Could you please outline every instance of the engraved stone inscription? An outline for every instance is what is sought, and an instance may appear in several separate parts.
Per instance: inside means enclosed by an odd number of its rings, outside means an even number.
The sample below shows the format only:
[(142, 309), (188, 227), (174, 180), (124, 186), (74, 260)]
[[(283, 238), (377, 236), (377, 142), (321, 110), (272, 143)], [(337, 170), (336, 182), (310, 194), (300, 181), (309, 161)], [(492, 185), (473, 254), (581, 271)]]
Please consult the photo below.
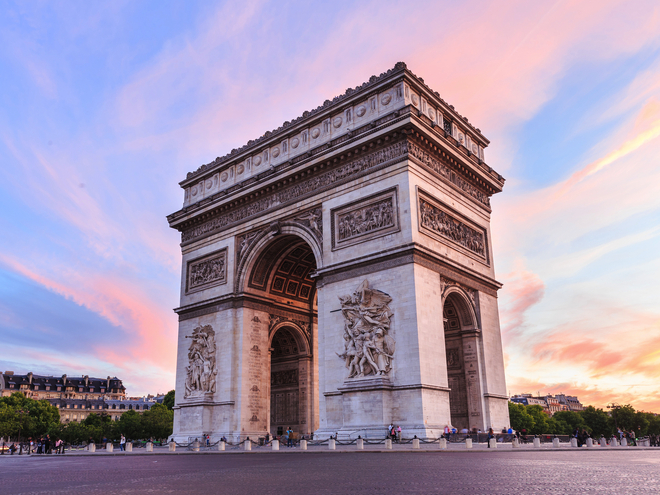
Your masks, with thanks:
[(188, 353), (189, 364), (186, 368), (186, 376), (184, 398), (190, 398), (201, 397), (215, 393), (216, 389), (216, 377), (217, 373), (216, 364), (216, 355), (215, 332), (210, 324), (205, 326), (200, 326), (194, 329), (191, 336), (185, 337), (192, 339)]
[(248, 355), (247, 366), (247, 371), (250, 387), (248, 390), (248, 403), (250, 423), (259, 423), (260, 427), (265, 429), (266, 413), (266, 406), (265, 393), (260, 389), (260, 385), (264, 383), (264, 370), (262, 365), (263, 357), (261, 348), (266, 348), (265, 341), (265, 333), (262, 329), (264, 324), (258, 316), (255, 316), (250, 323), (248, 336), (250, 351)]
[(361, 377), (371, 375), (386, 375), (391, 369), (393, 356), (395, 351), (395, 341), (389, 334), (393, 313), (388, 305), (393, 300), (390, 296), (381, 291), (369, 288), (369, 284), (366, 279), (352, 295), (343, 296), (339, 297), (345, 322), (344, 327), (344, 334), (345, 348), (342, 354), (337, 353), (338, 357), (344, 360), (348, 373), (348, 378)]
[(394, 189), (365, 200), (347, 205), (333, 211), (333, 247), (339, 248), (355, 244), (399, 230), (398, 214), (397, 191)]
[(187, 291), (192, 292), (204, 289), (213, 286), (226, 283), (226, 259), (227, 251), (225, 249), (220, 252), (200, 259), (188, 262), (187, 271)]
[(473, 253), (477, 254), (481, 257), (486, 258), (486, 246), (485, 235), (483, 231), (479, 231), (469, 226), (435, 205), (420, 197), (419, 201), (420, 213), (420, 230), (433, 233), (456, 243)]

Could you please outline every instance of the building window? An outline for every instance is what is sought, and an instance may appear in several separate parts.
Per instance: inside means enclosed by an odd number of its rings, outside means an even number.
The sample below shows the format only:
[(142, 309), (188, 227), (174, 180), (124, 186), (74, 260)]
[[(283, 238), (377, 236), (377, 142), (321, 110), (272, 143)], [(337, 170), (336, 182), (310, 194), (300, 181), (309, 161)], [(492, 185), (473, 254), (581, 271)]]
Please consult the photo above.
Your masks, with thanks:
[(138, 405), (136, 405), (135, 409), (138, 410), (140, 409), (140, 406)]
[(13, 389), (14, 388), (14, 384), (10, 384), (10, 387), (8, 388)]
[(35, 385), (34, 388), (34, 390), (39, 390), (39, 386), (37, 385)]

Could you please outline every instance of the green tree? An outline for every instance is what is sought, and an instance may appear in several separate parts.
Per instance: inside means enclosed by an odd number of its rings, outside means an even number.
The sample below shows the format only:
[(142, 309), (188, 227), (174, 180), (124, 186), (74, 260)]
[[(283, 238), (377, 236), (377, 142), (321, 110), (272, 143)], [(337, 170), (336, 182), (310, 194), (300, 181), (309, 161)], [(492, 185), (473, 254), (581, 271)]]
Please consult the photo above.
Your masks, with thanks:
[(525, 430), (529, 433), (534, 426), (534, 419), (528, 413), (525, 405), (512, 402), (508, 402), (509, 411), (509, 415), (511, 428), (517, 431)]
[(5, 436), (9, 435), (16, 436), (20, 433), (21, 438), (25, 439), (30, 437), (35, 438), (46, 434), (51, 428), (59, 423), (60, 418), (58, 409), (45, 400), (38, 401), (28, 398), (21, 392), (15, 392), (11, 396), (0, 398), (0, 432)]
[(172, 410), (175, 404), (175, 390), (170, 390), (165, 396), (162, 404), (165, 406), (170, 410)]
[[(129, 410), (120, 416), (118, 428), (119, 432), (125, 435), (128, 439), (135, 440), (140, 439), (144, 437), (142, 421), (142, 416), (134, 410)], [(149, 411), (145, 411), (146, 414)]]
[(527, 413), (532, 417), (534, 421), (534, 425), (529, 432), (536, 435), (544, 434), (549, 432), (548, 418), (549, 418), (548, 414), (544, 410), (542, 406), (538, 405), (531, 405), (526, 407)]
[(557, 432), (557, 434), (572, 434), (576, 428), (580, 429), (584, 428), (588, 430), (587, 425), (584, 420), (582, 416), (577, 412), (573, 411), (558, 411), (552, 417), (556, 422), (565, 424), (566, 428), (561, 433)]
[(647, 419), (649, 423), (647, 433), (651, 435), (660, 435), (660, 415), (656, 415), (651, 413), (645, 413)]
[(613, 419), (602, 409), (596, 408), (592, 406), (587, 406), (580, 414), (586, 423), (588, 431), (590, 431), (592, 437), (596, 439), (600, 438), (600, 436), (611, 437), (615, 431)]
[(142, 420), (143, 432), (146, 438), (164, 439), (170, 436), (173, 430), (173, 411), (168, 410), (167, 407), (161, 404), (155, 404), (150, 410), (146, 411), (142, 414)]

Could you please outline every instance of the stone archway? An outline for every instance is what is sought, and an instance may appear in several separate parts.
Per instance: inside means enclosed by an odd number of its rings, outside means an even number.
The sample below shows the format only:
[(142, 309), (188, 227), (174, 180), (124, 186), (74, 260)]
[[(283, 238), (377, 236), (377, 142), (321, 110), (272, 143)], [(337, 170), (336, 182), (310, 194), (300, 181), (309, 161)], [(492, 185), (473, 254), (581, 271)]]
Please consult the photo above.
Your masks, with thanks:
[(267, 402), (267, 430), (272, 435), (280, 435), (290, 426), (298, 435), (310, 435), (318, 423), (317, 391), (312, 388), (318, 367), (313, 351), (316, 315), (316, 283), (312, 275), (317, 267), (315, 253), (306, 240), (298, 235), (280, 233), (263, 239), (246, 264), (246, 269), (243, 279), (243, 291), (259, 297), (261, 306), (267, 308), (268, 335), (268, 353), (263, 355), (260, 366), (264, 371), (262, 377), (268, 376), (268, 393), (261, 397)]
[(481, 364), (480, 355), (479, 330), (476, 315), (468, 297), (463, 290), (457, 287), (448, 289), (444, 299), (443, 312), (448, 384), (450, 389), (449, 397), (451, 424), (459, 430), (465, 429), (485, 429), (483, 413)]

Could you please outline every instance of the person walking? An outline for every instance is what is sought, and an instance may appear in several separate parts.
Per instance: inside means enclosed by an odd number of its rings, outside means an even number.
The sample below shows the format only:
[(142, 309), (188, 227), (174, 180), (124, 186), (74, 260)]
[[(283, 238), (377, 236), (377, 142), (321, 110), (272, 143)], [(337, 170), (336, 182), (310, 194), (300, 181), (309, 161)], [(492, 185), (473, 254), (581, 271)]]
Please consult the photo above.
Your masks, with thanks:
[(402, 434), (402, 430), (399, 424), (397, 427), (397, 443), (401, 443)]
[(450, 435), (451, 430), (449, 425), (446, 425), (444, 428), (444, 438), (448, 441), (449, 441)]
[(126, 437), (122, 434), (120, 438), (120, 451), (125, 451)]
[(205, 436), (206, 442), (206, 447), (210, 447), (210, 436), (208, 434)]
[(287, 434), (287, 447), (293, 447), (293, 432), (291, 428), (292, 427), (289, 427), (286, 432)]
[(391, 422), (388, 427), (388, 436), (389, 438), (394, 440), (395, 439), (395, 435), (393, 434), (394, 428), (394, 426)]
[(45, 444), (45, 454), (50, 454), (52, 453), (51, 448), (51, 443), (50, 436), (48, 435), (46, 435)]
[(494, 432), (492, 426), (488, 431), (487, 440), (488, 448), (490, 448), (490, 440), (491, 438), (495, 438)]

